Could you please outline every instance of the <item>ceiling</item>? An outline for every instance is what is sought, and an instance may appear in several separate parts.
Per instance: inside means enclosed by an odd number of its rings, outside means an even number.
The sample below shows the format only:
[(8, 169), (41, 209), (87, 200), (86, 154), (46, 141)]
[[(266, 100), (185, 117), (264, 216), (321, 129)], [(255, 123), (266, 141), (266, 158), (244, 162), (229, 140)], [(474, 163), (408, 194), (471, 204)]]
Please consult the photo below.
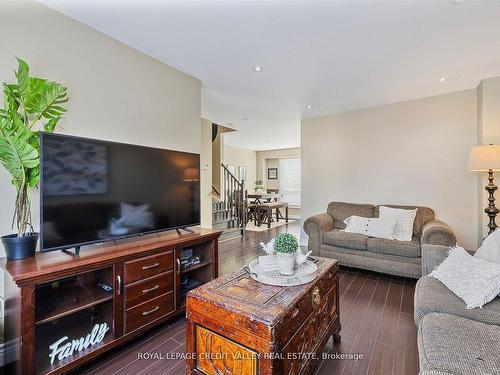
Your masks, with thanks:
[[(500, 75), (500, 1), (476, 1), (454, 0), (430, 1), (259, 1), (59, 0), (41, 0), (47, 5), (107, 35), (202, 80), (202, 115), (209, 120), (238, 130), (226, 136), (229, 144), (256, 150), (295, 147), (300, 145), (300, 119), (430, 96), (476, 87), (481, 79)], [(252, 68), (257, 65), (263, 66), (263, 71), (257, 74)]]

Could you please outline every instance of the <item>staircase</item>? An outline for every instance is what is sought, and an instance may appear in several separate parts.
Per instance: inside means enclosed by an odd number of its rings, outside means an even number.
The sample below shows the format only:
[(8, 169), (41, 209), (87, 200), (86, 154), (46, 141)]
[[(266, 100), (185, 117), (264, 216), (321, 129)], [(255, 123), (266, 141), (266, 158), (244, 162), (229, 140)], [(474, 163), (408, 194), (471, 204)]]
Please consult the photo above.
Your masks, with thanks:
[(212, 229), (223, 229), (222, 239), (230, 238), (235, 236), (244, 235), (246, 223), (246, 203), (244, 187), (244, 181), (240, 182), (228, 169), (225, 165), (221, 164), (223, 177), (220, 192), (213, 187), (213, 195), (218, 198), (212, 201)]

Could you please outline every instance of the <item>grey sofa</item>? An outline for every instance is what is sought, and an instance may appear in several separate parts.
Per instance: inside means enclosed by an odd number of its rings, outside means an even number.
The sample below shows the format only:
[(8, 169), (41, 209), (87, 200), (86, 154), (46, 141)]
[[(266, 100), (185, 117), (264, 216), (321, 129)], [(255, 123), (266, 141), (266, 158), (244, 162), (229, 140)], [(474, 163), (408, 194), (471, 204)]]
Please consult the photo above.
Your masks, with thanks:
[(423, 277), (417, 282), (414, 298), (414, 316), (418, 329), (418, 342), (420, 374), (425, 375), (487, 375), (500, 374), (500, 297), (496, 298), (481, 309), (466, 309), (465, 303), (438, 280), (426, 275), (434, 269), (447, 256), (448, 246), (424, 245), (422, 249)]
[(419, 278), (422, 274), (421, 249), (423, 244), (427, 244), (451, 246), (456, 244), (456, 238), (450, 227), (444, 223), (435, 219), (433, 210), (425, 207), (386, 205), (391, 207), (409, 209), (418, 209), (414, 224), (412, 241), (406, 242), (368, 237), (361, 234), (346, 233), (341, 230), (345, 228), (344, 220), (350, 216), (355, 215), (365, 217), (379, 217), (379, 206), (368, 204), (358, 204), (339, 202), (330, 202), (326, 212), (309, 218), (304, 223), (304, 229), (308, 236), (308, 247), (315, 255), (337, 259), (341, 265), (371, 270), (405, 277)]

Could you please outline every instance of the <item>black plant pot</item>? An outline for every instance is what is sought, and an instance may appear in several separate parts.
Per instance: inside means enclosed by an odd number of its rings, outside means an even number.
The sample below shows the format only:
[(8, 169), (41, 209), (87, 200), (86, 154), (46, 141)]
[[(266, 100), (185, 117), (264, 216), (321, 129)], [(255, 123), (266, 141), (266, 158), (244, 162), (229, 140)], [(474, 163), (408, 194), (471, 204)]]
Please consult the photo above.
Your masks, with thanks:
[(6, 235), (1, 238), (6, 254), (7, 260), (17, 260), (26, 258), (34, 256), (37, 244), (38, 238), (38, 233), (31, 233), (19, 238), (17, 234)]

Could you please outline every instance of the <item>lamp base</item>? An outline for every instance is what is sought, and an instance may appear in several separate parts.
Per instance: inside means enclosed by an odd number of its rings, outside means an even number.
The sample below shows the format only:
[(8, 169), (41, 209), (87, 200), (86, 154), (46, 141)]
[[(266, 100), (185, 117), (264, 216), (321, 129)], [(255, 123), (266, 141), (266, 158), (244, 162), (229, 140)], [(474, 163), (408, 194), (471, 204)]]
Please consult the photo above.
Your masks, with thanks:
[(495, 201), (494, 194), (497, 189), (498, 191), (498, 187), (494, 183), (494, 179), (493, 170), (489, 170), (488, 173), (489, 173), (488, 178), (489, 182), (484, 189), (489, 193), (488, 202), (488, 207), (486, 207), (484, 211), (489, 218), (489, 222), (487, 226), (489, 230), (488, 234), (490, 234), (496, 230), (497, 228), (496, 220), (496, 216), (500, 213), (500, 211), (495, 205)]

